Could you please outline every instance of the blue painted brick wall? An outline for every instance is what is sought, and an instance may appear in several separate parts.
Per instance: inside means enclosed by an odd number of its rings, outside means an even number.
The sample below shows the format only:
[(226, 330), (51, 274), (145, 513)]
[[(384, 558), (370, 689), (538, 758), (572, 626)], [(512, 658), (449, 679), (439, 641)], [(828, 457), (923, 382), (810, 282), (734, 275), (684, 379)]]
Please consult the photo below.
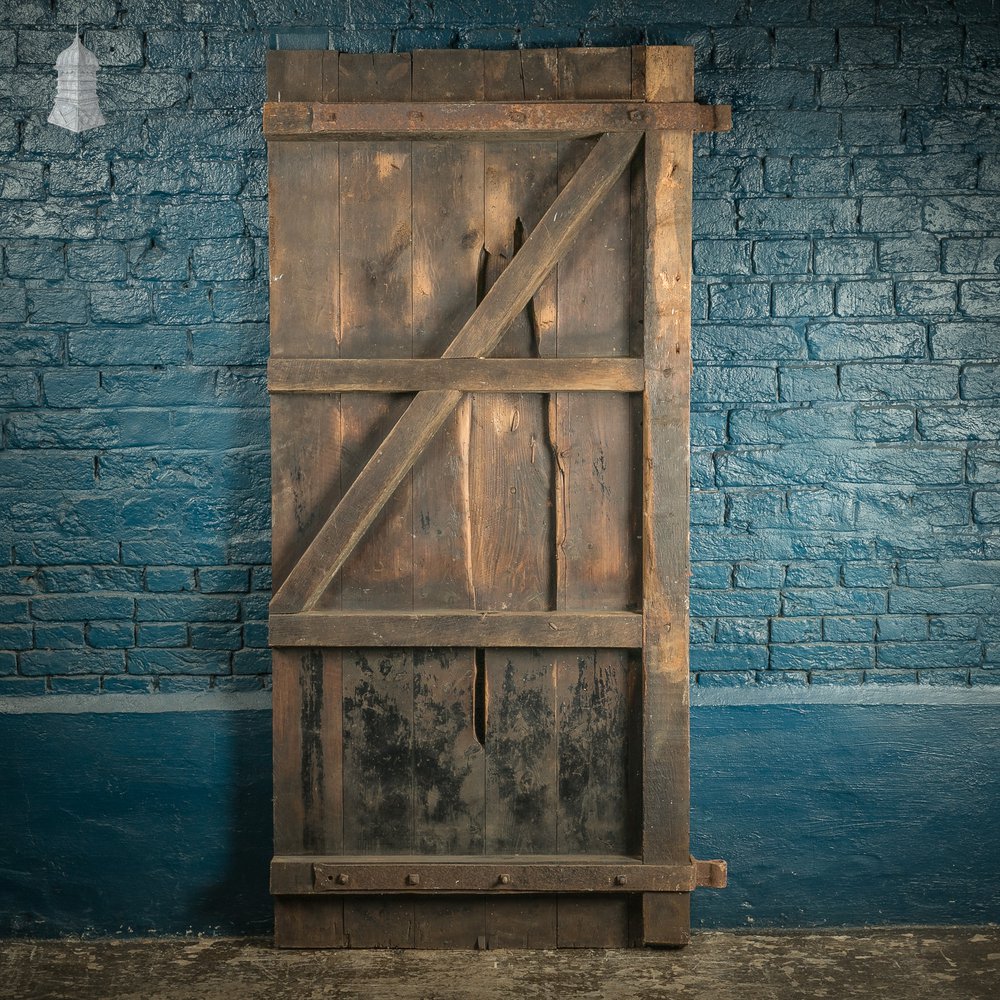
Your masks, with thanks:
[[(268, 556), (266, 167), (259, 117), (267, 47), (361, 50), (451, 46), (690, 44), (696, 48), (698, 96), (734, 106), (734, 131), (695, 139), (692, 666), (702, 684), (892, 682), (990, 683), (1000, 676), (1000, 122), (1000, 20), (993, 0), (751, 2), (747, 0), (452, 3), (230, 3), (223, 0), (10, 0), (0, 24), (0, 511), (0, 693), (104, 690), (266, 685)], [(100, 84), (108, 126), (78, 137), (44, 124), (54, 89), (53, 61), (78, 21), (102, 64)]]

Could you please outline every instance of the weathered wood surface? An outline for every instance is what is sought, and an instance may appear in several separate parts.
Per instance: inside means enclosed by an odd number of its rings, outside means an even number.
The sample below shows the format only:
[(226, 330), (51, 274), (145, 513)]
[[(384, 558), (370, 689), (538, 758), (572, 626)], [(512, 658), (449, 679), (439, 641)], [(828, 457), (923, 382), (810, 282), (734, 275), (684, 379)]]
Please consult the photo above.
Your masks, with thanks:
[(306, 139), (388, 140), (397, 139), (484, 141), (522, 141), (527, 137), (539, 141), (593, 137), (604, 133), (651, 130), (728, 131), (732, 125), (728, 107), (684, 102), (661, 104), (623, 100), (613, 101), (575, 101), (571, 104), (560, 101), (455, 101), (444, 103), (427, 103), (416, 109), (411, 102), (367, 103), (265, 103), (263, 119), (265, 135), (269, 140)]
[[(644, 387), (644, 370), (640, 358), (495, 359), (315, 359), (277, 359), (270, 362), (268, 368), (268, 389), (270, 393), (413, 392), (425, 389), (452, 389), (467, 392), (547, 392), (570, 391), (611, 392), (641, 392)], [(441, 289), (441, 277), (436, 277), (425, 288)]]
[[(645, 149), (647, 223), (646, 228), (645, 335), (646, 391), (643, 398), (643, 610), (645, 624), (643, 714), (643, 782), (642, 855), (647, 862), (676, 863), (689, 855), (689, 694), (688, 629), (690, 434), (690, 321), (692, 136), (676, 132), (647, 134)], [(693, 49), (663, 47), (646, 50), (645, 81), (647, 98), (684, 101), (693, 95)], [(685, 894), (643, 895), (642, 934), (645, 943), (678, 946), (688, 942), (690, 897)]]
[[(555, 647), (584, 646), (598, 643), (611, 648), (641, 648), (643, 635), (642, 616), (634, 612), (462, 611), (415, 610), (408, 612), (312, 612), (271, 616), (271, 644), (278, 648), (285, 646), (428, 646)], [(495, 575), (490, 567), (484, 566), (482, 576)]]
[[(272, 408), (275, 418), (275, 591), (271, 623), (275, 649), (276, 851), (301, 858), (478, 855), (632, 855), (673, 868), (687, 866), (687, 690), (670, 644), (686, 640), (686, 567), (675, 532), (686, 516), (686, 462), (687, 440), (671, 443), (673, 468), (651, 460), (651, 440), (675, 433), (690, 370), (686, 346), (690, 208), (653, 206), (655, 192), (690, 196), (690, 161), (671, 159), (691, 134), (647, 132), (645, 156), (632, 160), (639, 132), (557, 142), (495, 134), (488, 141), (392, 141), (355, 133), (351, 142), (272, 142), (272, 281)], [(400, 894), (275, 900), (279, 943), (361, 947), (615, 947), (638, 941), (681, 944), (687, 931), (687, 893), (559, 895), (533, 889), (445, 898)], [(644, 102), (650, 93), (669, 93), (671, 49), (652, 58), (640, 48), (358, 55), (274, 53), (269, 61), (269, 97), (275, 106), (379, 102), (433, 115), (441, 102)], [(658, 507), (641, 519), (642, 493), (654, 479)], [(648, 256), (670, 280), (643, 277)], [(656, 784), (655, 804), (639, 784), (649, 774)]]
[[(380, 444), (271, 600), (275, 611), (310, 610), (388, 502), (421, 453), (459, 403), (462, 394), (454, 391), (428, 391), (419, 393)], [(521, 311), (574, 238), (590, 212), (617, 179), (630, 160), (638, 140), (633, 135), (606, 135), (553, 203), (519, 252), (517, 261), (504, 271), (446, 350), (444, 357), (476, 356), (488, 353), (499, 341), (509, 324)]]

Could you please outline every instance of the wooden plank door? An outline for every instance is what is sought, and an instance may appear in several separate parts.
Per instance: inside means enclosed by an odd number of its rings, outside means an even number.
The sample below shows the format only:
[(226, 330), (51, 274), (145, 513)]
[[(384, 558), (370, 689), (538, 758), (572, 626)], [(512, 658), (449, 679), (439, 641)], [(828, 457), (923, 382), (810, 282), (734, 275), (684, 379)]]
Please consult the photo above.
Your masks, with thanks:
[(269, 140), (272, 436), (275, 849), (272, 874), (277, 944), (293, 947), (576, 947), (685, 943), (691, 889), (725, 881), (722, 862), (693, 862), (688, 853), (687, 541), (691, 131), (726, 127), (727, 110), (694, 105), (691, 50), (678, 47), (354, 55), (331, 52), (270, 53), (265, 128)]

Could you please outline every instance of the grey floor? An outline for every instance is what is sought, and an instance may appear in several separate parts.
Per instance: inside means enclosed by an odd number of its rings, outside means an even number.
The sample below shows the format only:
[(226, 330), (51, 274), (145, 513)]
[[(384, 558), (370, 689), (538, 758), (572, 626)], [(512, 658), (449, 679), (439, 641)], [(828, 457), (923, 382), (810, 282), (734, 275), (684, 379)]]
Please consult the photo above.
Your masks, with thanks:
[(684, 951), (418, 952), (277, 952), (268, 941), (212, 938), (134, 940), (0, 941), (0, 997), (88, 1000), (208, 1000), (360, 998), (367, 1000), (436, 1000), (440, 998), (642, 998), (705, 997), (714, 1000), (808, 998), (884, 1000), (1000, 1000), (1000, 928), (937, 928), (811, 933), (754, 934), (700, 933)]

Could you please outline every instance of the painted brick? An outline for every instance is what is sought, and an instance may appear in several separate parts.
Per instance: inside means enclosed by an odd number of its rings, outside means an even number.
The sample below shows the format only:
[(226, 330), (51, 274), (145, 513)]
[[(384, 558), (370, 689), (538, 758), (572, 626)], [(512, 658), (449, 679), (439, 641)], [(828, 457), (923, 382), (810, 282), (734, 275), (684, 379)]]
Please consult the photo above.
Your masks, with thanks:
[(66, 269), (70, 277), (90, 281), (112, 281), (122, 279), (126, 276), (126, 253), (124, 248), (115, 243), (95, 241), (91, 243), (71, 243), (67, 245), (65, 253)]
[(89, 646), (99, 649), (116, 648), (126, 648), (134, 645), (134, 627), (131, 623), (121, 622), (91, 622), (86, 628), (86, 641)]
[(942, 271), (952, 274), (991, 274), (1000, 273), (1000, 237), (960, 237), (942, 240), (943, 263)]
[(239, 616), (239, 606), (236, 600), (212, 596), (184, 595), (168, 596), (139, 596), (136, 601), (136, 617), (139, 622), (178, 621), (236, 621)]
[(1000, 317), (1000, 280), (971, 280), (963, 282), (959, 285), (959, 303), (961, 311), (972, 317)]
[(856, 410), (854, 420), (854, 434), (859, 440), (881, 442), (900, 442), (914, 439), (916, 435), (916, 413), (914, 407), (897, 405), (883, 406), (861, 405)]
[(979, 634), (979, 620), (976, 616), (964, 615), (933, 616), (928, 622), (928, 633), (931, 639), (949, 639), (972, 640), (977, 638)]
[(224, 650), (198, 650), (186, 648), (176, 649), (136, 649), (127, 651), (128, 669), (129, 674), (145, 675), (152, 674), (192, 674), (199, 675), (228, 674), (230, 670), (230, 654)]
[(212, 625), (199, 623), (191, 625), (189, 630), (190, 644), (193, 649), (224, 650), (235, 650), (242, 647), (242, 627), (238, 625)]
[(823, 619), (823, 639), (834, 642), (857, 643), (871, 643), (875, 637), (875, 619), (871, 617), (828, 617)]
[(962, 397), (966, 399), (981, 399), (988, 400), (1000, 397), (1000, 364), (967, 365), (962, 371)]
[(976, 194), (961, 194), (957, 195), (929, 197), (924, 204), (924, 223), (929, 231), (937, 233), (958, 233), (962, 232), (993, 229), (1000, 210), (1000, 196)]
[(774, 59), (776, 63), (797, 66), (817, 66), (833, 64), (836, 56), (836, 42), (835, 33), (832, 28), (818, 27), (790, 27), (780, 26), (775, 29)]
[(108, 674), (123, 673), (125, 669), (125, 660), (123, 652), (118, 650), (67, 649), (63, 650), (40, 650), (25, 650), (19, 654), (19, 666), (21, 673), (27, 676), (78, 674)]
[(890, 611), (896, 614), (923, 614), (927, 615), (956, 614), (973, 614), (990, 617), (996, 616), (1000, 610), (1000, 587), (985, 586), (967, 586), (944, 589), (932, 589), (897, 588), (890, 591), (889, 598)]
[(896, 63), (899, 40), (899, 32), (897, 28), (881, 27), (843, 27), (838, 32), (839, 61), (845, 66), (892, 65)]
[(696, 615), (733, 616), (741, 617), (750, 616), (768, 616), (778, 613), (779, 596), (771, 590), (732, 590), (691, 591), (691, 612)]
[(861, 232), (870, 234), (918, 232), (922, 227), (922, 219), (921, 210), (924, 200), (913, 196), (873, 196), (865, 195), (861, 200), (860, 223)]
[[(66, 270), (66, 254), (63, 244), (56, 241), (40, 240), (9, 241), (4, 249), (7, 276), (16, 278), (59, 279), (63, 277)], [(25, 302), (24, 315), (20, 318), (26, 318), (26, 302), (23, 291), (19, 289), (20, 295), (11, 289), (5, 294), (13, 299), (20, 313), (20, 302)], [(0, 287), (0, 302), (6, 291)]]
[(909, 107), (940, 103), (944, 93), (943, 73), (939, 69), (893, 68), (895, 69), (827, 70), (822, 71), (820, 86), (820, 102), (825, 107), (849, 106), (870, 108), (885, 107)]
[(717, 643), (726, 644), (736, 644), (766, 646), (768, 640), (769, 630), (767, 618), (719, 618), (717, 624), (716, 639)]
[(767, 324), (767, 338), (760, 336), (761, 327), (712, 323), (706, 326), (696, 326), (692, 333), (692, 354), (697, 360), (742, 362), (749, 360), (780, 360), (805, 358), (805, 340), (801, 332), (789, 325)]
[(766, 235), (785, 233), (792, 235), (845, 235), (853, 233), (856, 229), (857, 208), (854, 200), (846, 198), (759, 198), (752, 197), (741, 200), (740, 208), (739, 231), (743, 233)]
[(975, 522), (983, 524), (1000, 524), (1000, 490), (979, 490), (974, 494), (973, 503), (973, 514)]
[(965, 322), (941, 322), (932, 324), (930, 338), (931, 347), (934, 358), (951, 359), (974, 359), (981, 358), (993, 361), (997, 356), (996, 328), (993, 324), (967, 321)]
[(201, 33), (197, 31), (184, 31), (154, 30), (146, 33), (146, 61), (151, 68), (182, 68), (186, 70), (199, 69), (205, 62), (205, 44)]
[(727, 411), (720, 409), (715, 410), (694, 410), (691, 415), (691, 442), (694, 447), (717, 445), (725, 443), (727, 430)]
[(793, 617), (814, 615), (861, 614), (866, 615), (879, 614), (886, 611), (886, 591), (879, 589), (814, 588), (816, 589), (787, 590), (782, 597), (782, 614)]
[(886, 642), (880, 643), (877, 650), (878, 662), (880, 666), (923, 670), (933, 668), (978, 667), (982, 662), (982, 645), (978, 642), (938, 641), (904, 643)]
[(810, 252), (810, 242), (806, 240), (758, 240), (753, 242), (753, 273), (768, 275), (804, 274), (809, 270)]
[(814, 252), (814, 272), (819, 275), (850, 275), (871, 273), (875, 268), (876, 241), (870, 239), (845, 238), (816, 240)]
[(758, 319), (767, 317), (770, 312), (770, 285), (763, 283), (736, 283), (732, 284), (714, 284), (710, 286), (710, 316), (712, 320)]
[(117, 30), (94, 30), (84, 32), (84, 44), (94, 52), (102, 66), (139, 66), (143, 64), (142, 35), (138, 30), (121, 29)]
[(807, 332), (807, 340), (811, 357), (820, 360), (842, 359), (847, 361), (864, 358), (919, 358), (925, 356), (927, 335), (923, 325), (911, 322), (871, 322), (867, 323), (817, 322), (809, 325)]
[(692, 586), (701, 589), (729, 589), (732, 584), (732, 570), (729, 563), (709, 563), (700, 561), (693, 564), (692, 579)]
[(695, 370), (692, 377), (691, 397), (694, 402), (730, 401), (734, 402), (767, 401), (775, 399), (777, 392), (777, 374), (774, 368), (754, 367), (724, 368), (704, 366)]
[(976, 184), (977, 168), (976, 157), (972, 154), (947, 153), (923, 153), (919, 155), (861, 156), (853, 158), (856, 181), (860, 189), (866, 191), (929, 190), (943, 190), (972, 188)]
[(269, 649), (252, 649), (244, 648), (232, 654), (233, 673), (238, 674), (258, 674), (271, 673), (271, 653)]
[(926, 441), (939, 441), (994, 440), (1000, 437), (1000, 405), (975, 404), (968, 407), (958, 404), (950, 406), (927, 407), (918, 411), (918, 428)]
[(771, 638), (774, 643), (802, 643), (818, 641), (821, 637), (822, 631), (822, 619), (818, 617), (802, 617), (798, 618), (780, 617), (771, 618), (770, 629)]
[(871, 588), (888, 587), (894, 582), (893, 577), (894, 573), (892, 565), (874, 565), (867, 563), (845, 563), (842, 569), (842, 577), (844, 585), (848, 587), (867, 587)]
[(751, 257), (752, 244), (743, 240), (697, 240), (693, 247), (693, 261), (695, 273), (701, 275), (717, 275), (728, 276), (736, 274), (748, 274), (752, 272)]
[(745, 671), (766, 669), (768, 662), (768, 651), (766, 646), (718, 643), (708, 647), (693, 647), (691, 655), (691, 669), (697, 671)]
[(925, 399), (951, 399), (957, 397), (959, 368), (955, 365), (918, 363), (914, 364), (877, 364), (856, 363), (843, 365), (840, 370), (840, 386), (843, 397), (847, 399), (882, 400)]
[(882, 147), (887, 143), (898, 144), (902, 137), (902, 111), (890, 109), (866, 110), (845, 109), (841, 114), (843, 141), (845, 145), (857, 147), (875, 146)]
[(149, 293), (145, 289), (133, 288), (109, 288), (107, 289), (94, 289), (90, 296), (91, 317), (95, 323), (108, 323), (125, 325), (143, 322), (152, 317), (152, 307)]
[(858, 528), (886, 531), (894, 525), (909, 524), (919, 527), (952, 527), (969, 524), (970, 518), (970, 500), (968, 491), (964, 489), (940, 490), (922, 490), (916, 487), (896, 490), (885, 488), (869, 491), (857, 498)]
[(892, 282), (886, 281), (876, 281), (852, 281), (839, 283), (836, 290), (836, 313), (841, 316), (856, 317), (893, 315), (894, 309), (894, 298)]
[(1000, 483), (1000, 447), (993, 445), (970, 445), (967, 454), (967, 475), (970, 483)]
[(780, 587), (783, 581), (784, 569), (780, 564), (766, 563), (755, 563), (751, 564), (739, 564), (734, 567), (733, 580), (735, 586), (742, 589), (758, 589), (767, 588), (776, 589)]
[(770, 670), (757, 673), (757, 683), (765, 687), (777, 687), (781, 688), (798, 687), (806, 687), (809, 683), (809, 675), (807, 671), (779, 670), (768, 669)]
[(779, 399), (783, 402), (793, 402), (833, 400), (838, 398), (838, 377), (836, 365), (817, 365), (787, 366), (779, 369)]
[(778, 317), (818, 317), (832, 315), (834, 310), (834, 291), (832, 285), (813, 282), (781, 283), (774, 285), (774, 315)]
[(729, 424), (729, 437), (733, 444), (755, 444), (796, 442), (813, 438), (829, 439), (838, 438), (853, 438), (853, 412), (849, 406), (820, 406), (771, 409), (733, 410)]
[(785, 586), (790, 587), (836, 587), (839, 582), (839, 567), (837, 563), (829, 562), (802, 562), (789, 564), (786, 570)]
[(136, 629), (137, 638), (136, 645), (143, 647), (177, 647), (185, 645), (188, 639), (188, 626), (184, 623), (178, 622), (170, 623), (159, 622), (147, 623), (139, 623)]
[(791, 190), (793, 194), (847, 194), (850, 188), (851, 162), (848, 157), (804, 157), (798, 156), (792, 158), (792, 177)]
[(866, 644), (828, 643), (820, 642), (789, 645), (775, 644), (771, 647), (771, 671), (789, 671), (862, 670), (875, 666), (875, 655), (874, 646)]
[(26, 370), (10, 369), (6, 370), (0, 369), (0, 406), (25, 407), (35, 405), (39, 400), (39, 390), (37, 378), (32, 371)]
[(878, 262), (880, 270), (891, 273), (932, 272), (937, 271), (940, 257), (940, 247), (937, 238), (928, 234), (915, 234), (906, 238), (879, 238), (878, 243)]
[(900, 314), (918, 317), (930, 315), (952, 315), (955, 311), (957, 299), (956, 287), (953, 282), (922, 280), (920, 281), (900, 281), (896, 283), (895, 294), (896, 308)]

